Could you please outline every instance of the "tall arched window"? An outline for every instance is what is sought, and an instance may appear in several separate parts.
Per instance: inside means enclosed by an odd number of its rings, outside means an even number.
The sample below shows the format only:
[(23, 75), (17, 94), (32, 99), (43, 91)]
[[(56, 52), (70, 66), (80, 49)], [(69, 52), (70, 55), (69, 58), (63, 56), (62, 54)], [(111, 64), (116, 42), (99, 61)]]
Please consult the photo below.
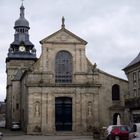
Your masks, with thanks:
[(72, 57), (70, 53), (66, 51), (61, 51), (56, 54), (55, 63), (55, 82), (58, 83), (71, 83), (72, 81)]
[(120, 89), (119, 85), (116, 84), (112, 86), (112, 100), (120, 100)]

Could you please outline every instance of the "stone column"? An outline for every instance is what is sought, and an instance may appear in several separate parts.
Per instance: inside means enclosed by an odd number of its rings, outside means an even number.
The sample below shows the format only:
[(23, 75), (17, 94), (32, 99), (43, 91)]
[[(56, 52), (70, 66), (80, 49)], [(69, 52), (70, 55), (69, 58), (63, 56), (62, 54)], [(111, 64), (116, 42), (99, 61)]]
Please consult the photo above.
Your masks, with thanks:
[(82, 120), (82, 129), (81, 127), (82, 131), (82, 132), (86, 132), (87, 130), (87, 126), (86, 119), (87, 121), (86, 117), (86, 113), (88, 113), (84, 111), (86, 111), (86, 101), (87, 103), (86, 99), (86, 95), (84, 94), (81, 95), (82, 99), (81, 98), (82, 106), (81, 104), (82, 108), (81, 110), (82, 114), (82, 117), (81, 115), (82, 118), (81, 117)]
[(81, 58), (79, 57), (81, 57), (81, 53), (80, 49), (76, 46), (75, 59), (75, 72), (80, 72), (81, 70), (81, 66), (80, 62)]
[(80, 63), (81, 67), (81, 72), (85, 72), (85, 56), (84, 52), (85, 54), (83, 47), (80, 51), (81, 55), (80, 53), (81, 57), (80, 59), (81, 65)]
[(41, 96), (42, 104), (42, 126), (41, 124), (42, 128), (42, 132), (44, 135), (47, 134), (47, 94), (43, 92), (42, 93), (42, 98)]
[(47, 128), (48, 134), (52, 134), (54, 131), (54, 125), (53, 118), (55, 117), (53, 113), (54, 107), (55, 107), (53, 103), (53, 98), (52, 93), (50, 94), (49, 92), (48, 97), (48, 108), (47, 106), (48, 110), (48, 120), (47, 118), (48, 123), (48, 127)]
[(47, 51), (45, 50), (47, 50), (46, 46), (48, 45), (44, 44), (42, 48), (42, 66), (43, 70), (41, 71), (46, 72), (47, 68), (46, 65), (47, 55)]
[(32, 134), (33, 132), (33, 120), (34, 116), (33, 103), (34, 105), (33, 100), (33, 96), (30, 92), (30, 94), (28, 94), (28, 100), (29, 100), (28, 104), (28, 108), (27, 117), (28, 115), (27, 121), (28, 119), (27, 126), (27, 134)]
[(52, 48), (55, 46), (51, 45), (48, 45), (47, 50), (47, 54), (48, 52), (47, 56), (48, 62), (47, 67), (48, 65), (47, 70), (47, 72), (52, 72), (53, 69), (52, 66), (53, 68), (52, 63), (54, 60), (52, 59), (54, 55), (55, 54), (51, 54), (53, 53)]
[(98, 113), (99, 109), (99, 98), (98, 100), (99, 96), (98, 93), (95, 97), (94, 95), (94, 101), (93, 105), (94, 111), (94, 116), (93, 114), (94, 118), (94, 125), (97, 126), (99, 125), (99, 111)]
[(76, 120), (75, 124), (76, 126), (76, 130), (77, 132), (81, 132), (81, 127), (82, 129), (81, 125), (82, 127), (81, 122), (81, 93), (77, 91), (76, 94), (75, 99), (76, 97), (75, 104), (75, 108), (76, 106), (75, 110), (76, 110), (75, 114)]

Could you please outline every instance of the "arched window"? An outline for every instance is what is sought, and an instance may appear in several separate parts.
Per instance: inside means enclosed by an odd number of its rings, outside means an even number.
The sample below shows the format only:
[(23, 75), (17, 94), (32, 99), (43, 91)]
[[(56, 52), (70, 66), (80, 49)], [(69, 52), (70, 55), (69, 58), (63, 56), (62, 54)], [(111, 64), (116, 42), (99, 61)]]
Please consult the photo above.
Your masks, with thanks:
[(55, 63), (55, 82), (58, 83), (71, 83), (72, 81), (72, 57), (70, 53), (66, 51), (61, 51), (56, 54)]
[(119, 113), (115, 113), (113, 116), (113, 125), (120, 125), (120, 121), (121, 115)]
[(112, 100), (120, 100), (120, 89), (119, 85), (116, 84), (112, 86)]

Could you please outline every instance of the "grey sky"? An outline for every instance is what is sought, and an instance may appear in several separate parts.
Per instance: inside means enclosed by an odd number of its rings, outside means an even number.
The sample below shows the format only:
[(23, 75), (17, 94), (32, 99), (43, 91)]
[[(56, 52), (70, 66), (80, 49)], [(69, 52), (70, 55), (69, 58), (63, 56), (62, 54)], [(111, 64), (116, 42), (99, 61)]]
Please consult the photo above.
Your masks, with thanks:
[[(121, 69), (125, 67), (133, 59), (137, 56), (140, 50), (140, 0), (24, 0), (25, 12), (25, 17), (29, 22), (31, 28), (29, 32), (30, 34), (30, 39), (35, 46), (38, 53), (38, 57), (40, 56), (41, 48), (39, 41), (56, 31), (60, 29), (62, 16), (64, 16), (66, 20), (65, 19), (66, 28), (75, 34), (87, 41), (86, 52), (87, 56), (92, 63), (97, 63), (98, 68), (99, 68), (106, 72), (119, 77), (126, 79), (126, 77), (124, 73)], [(0, 53), (1, 57), (0, 62), (0, 77), (1, 81), (0, 88), (0, 100), (4, 100), (6, 93), (6, 86), (5, 61), (10, 43), (12, 43), (14, 36), (14, 28), (13, 30), (14, 23), (19, 17), (19, 8), (21, 4), (21, 0), (0, 0), (0, 14), (1, 12), (0, 21), (0, 46), (1, 50)]]

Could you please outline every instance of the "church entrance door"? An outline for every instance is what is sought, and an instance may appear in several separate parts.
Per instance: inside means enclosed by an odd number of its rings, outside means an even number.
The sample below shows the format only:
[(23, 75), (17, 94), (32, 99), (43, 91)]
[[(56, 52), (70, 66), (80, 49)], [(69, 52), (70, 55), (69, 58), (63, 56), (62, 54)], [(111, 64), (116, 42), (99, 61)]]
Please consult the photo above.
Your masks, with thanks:
[(68, 97), (59, 97), (55, 98), (55, 123), (56, 131), (71, 131), (72, 129), (72, 98)]

